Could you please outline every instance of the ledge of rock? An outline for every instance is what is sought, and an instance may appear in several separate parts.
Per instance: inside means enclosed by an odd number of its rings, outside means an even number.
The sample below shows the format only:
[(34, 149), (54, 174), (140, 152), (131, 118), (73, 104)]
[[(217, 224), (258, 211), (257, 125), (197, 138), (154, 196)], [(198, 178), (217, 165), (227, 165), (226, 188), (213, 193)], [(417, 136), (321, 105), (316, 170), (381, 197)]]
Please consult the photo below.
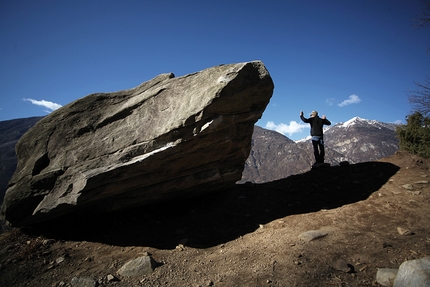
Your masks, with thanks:
[(230, 187), (240, 180), (246, 159), (249, 155), (254, 124), (260, 118), (272, 95), (274, 86), (271, 77), (261, 61), (217, 66), (177, 78), (172, 74), (163, 74), (132, 89), (117, 92), (92, 94), (71, 103), (57, 110), (41, 120), (20, 139), (16, 147), (18, 161), (17, 168), (9, 183), (1, 211), (2, 216), (13, 225), (18, 226), (37, 224), (75, 212), (82, 213), (97, 213), (135, 207), (154, 202), (186, 196), (193, 196)]

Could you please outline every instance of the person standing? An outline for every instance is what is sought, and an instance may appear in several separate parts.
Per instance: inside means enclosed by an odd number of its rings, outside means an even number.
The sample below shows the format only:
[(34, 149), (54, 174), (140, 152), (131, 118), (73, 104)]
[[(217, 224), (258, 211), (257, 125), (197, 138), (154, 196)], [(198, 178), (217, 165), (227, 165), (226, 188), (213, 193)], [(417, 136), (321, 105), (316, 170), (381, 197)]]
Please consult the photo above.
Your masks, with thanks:
[(312, 139), (312, 144), (313, 146), (315, 159), (316, 161), (314, 165), (322, 165), (324, 162), (325, 153), (323, 135), (323, 125), (331, 125), (331, 122), (327, 119), (325, 115), (320, 118), (317, 111), (313, 110), (310, 115), (310, 118), (305, 118), (303, 115), (303, 111), (300, 112), (300, 117), (303, 122), (310, 124), (310, 132)]

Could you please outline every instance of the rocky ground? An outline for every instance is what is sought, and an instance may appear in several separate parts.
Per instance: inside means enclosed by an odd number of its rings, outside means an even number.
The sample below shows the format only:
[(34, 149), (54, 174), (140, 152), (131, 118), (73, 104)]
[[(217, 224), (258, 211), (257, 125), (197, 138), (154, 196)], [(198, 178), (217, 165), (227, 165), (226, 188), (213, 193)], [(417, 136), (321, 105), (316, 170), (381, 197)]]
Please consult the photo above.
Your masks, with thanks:
[[(76, 278), (93, 278), (92, 285), (105, 286), (379, 286), (376, 277), (377, 268), (398, 268), (403, 261), (430, 255), (430, 160), (399, 152), (383, 160), (340, 167), (321, 168), (270, 183), (237, 185), (234, 189), (202, 198), (181, 200), (131, 211), (87, 218), (77, 216), (41, 229), (9, 229), (0, 236), (0, 286), (78, 286)], [(117, 274), (122, 264), (148, 253), (159, 264), (152, 273), (146, 276), (128, 277)], [(299, 236), (309, 230), (316, 230), (327, 235), (311, 241), (302, 240)]]

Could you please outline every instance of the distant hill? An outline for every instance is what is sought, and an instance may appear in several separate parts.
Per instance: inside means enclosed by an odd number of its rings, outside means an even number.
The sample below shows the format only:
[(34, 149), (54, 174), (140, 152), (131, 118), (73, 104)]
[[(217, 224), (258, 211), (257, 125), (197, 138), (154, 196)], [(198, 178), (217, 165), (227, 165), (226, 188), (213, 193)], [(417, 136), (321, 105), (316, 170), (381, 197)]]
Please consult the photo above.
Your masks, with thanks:
[(8, 182), (15, 170), (17, 162), (17, 159), (15, 153), (15, 146), (20, 137), (30, 128), (38, 121), (44, 117), (29, 117), (31, 118), (26, 118), (9, 120), (0, 122), (0, 203), (2, 203), (7, 187)]
[[(312, 147), (309, 139), (296, 142), (274, 131), (255, 126), (252, 141), (252, 149), (246, 162), (242, 179), (239, 183), (250, 182), (259, 183), (272, 181), (308, 171), (314, 160)], [(332, 165), (337, 165), (342, 161), (348, 161), (352, 163), (357, 163), (375, 160), (389, 156), (398, 150), (398, 142), (395, 132), (396, 125), (362, 119), (356, 117), (346, 122), (336, 124), (325, 131), (326, 161)], [(38, 121), (44, 117), (31, 117), (0, 122), (0, 203), (2, 202), (6, 191), (8, 182), (16, 168), (17, 161), (15, 153), (15, 146), (19, 138)]]
[[(308, 171), (314, 161), (313, 151), (310, 138), (295, 142), (277, 132), (255, 126), (252, 142), (252, 147), (250, 155), (246, 162), (242, 179), (240, 183), (247, 181), (257, 183), (267, 182), (287, 177), (293, 174), (298, 174)], [(398, 150), (398, 141), (395, 131), (396, 125), (356, 117), (346, 122), (339, 123), (328, 128), (325, 132), (324, 141), (325, 139), (326, 155), (325, 161), (333, 165), (337, 165), (343, 161), (348, 161), (350, 164), (370, 161), (384, 158), (393, 154)]]

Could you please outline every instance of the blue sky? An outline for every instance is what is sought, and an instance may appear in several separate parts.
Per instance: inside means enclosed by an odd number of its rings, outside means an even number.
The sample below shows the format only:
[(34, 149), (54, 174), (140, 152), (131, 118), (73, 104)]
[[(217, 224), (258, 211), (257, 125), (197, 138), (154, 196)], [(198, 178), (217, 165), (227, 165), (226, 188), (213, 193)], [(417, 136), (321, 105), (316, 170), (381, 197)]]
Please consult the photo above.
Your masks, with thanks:
[(414, 82), (424, 82), (426, 75), (430, 75), (430, 55), (426, 48), (430, 46), (430, 29), (414, 28), (414, 20), (422, 13), (424, 5), (421, 0), (404, 0), (352, 1), (338, 0), (315, 1), (299, 0), (283, 1), (231, 0), (193, 1), (181, 0), (95, 1), (87, 0), (59, 1), (7, 0), (0, 3), (0, 121), (48, 114), (52, 110), (91, 93), (116, 91), (134, 87), (162, 73), (171, 72), (180, 76), (222, 64), (261, 60), (267, 67), (275, 83), (274, 94), (266, 110), (256, 125), (277, 130), (292, 139), (300, 139), (308, 136), (309, 128), (300, 121), (299, 114), (302, 109), (307, 114), (316, 109), (334, 123), (343, 122), (356, 116), (386, 122), (404, 121), (411, 108), (407, 99), (407, 92), (418, 89)]

